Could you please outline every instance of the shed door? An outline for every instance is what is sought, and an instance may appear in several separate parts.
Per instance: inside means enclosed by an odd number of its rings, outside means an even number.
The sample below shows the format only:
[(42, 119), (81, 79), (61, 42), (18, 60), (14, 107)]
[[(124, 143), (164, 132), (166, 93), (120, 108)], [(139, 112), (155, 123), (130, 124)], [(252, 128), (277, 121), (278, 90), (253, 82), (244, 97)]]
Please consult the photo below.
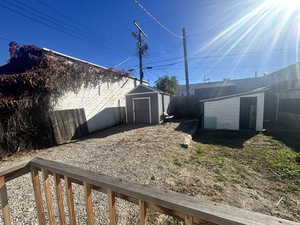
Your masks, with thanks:
[(151, 110), (150, 102), (150, 98), (134, 98), (133, 101), (133, 105), (134, 123), (137, 124), (151, 124), (151, 114), (150, 110)]
[(247, 129), (256, 130), (256, 126), (257, 110), (257, 97), (241, 97), (240, 100), (240, 129)]

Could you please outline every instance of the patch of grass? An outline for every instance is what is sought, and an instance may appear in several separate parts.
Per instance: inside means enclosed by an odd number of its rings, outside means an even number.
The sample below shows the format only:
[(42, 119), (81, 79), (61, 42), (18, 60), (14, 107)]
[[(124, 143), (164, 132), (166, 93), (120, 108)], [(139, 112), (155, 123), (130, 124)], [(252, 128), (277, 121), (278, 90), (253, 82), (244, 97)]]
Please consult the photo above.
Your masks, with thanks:
[(178, 159), (176, 159), (173, 161), (174, 165), (181, 167), (183, 165), (181, 161)]
[(268, 149), (261, 152), (261, 156), (264, 161), (271, 167), (277, 170), (283, 178), (299, 178), (300, 180), (300, 162), (299, 164), (300, 153), (298, 153), (289, 148), (284, 148), (286, 149), (278, 150), (270, 150)]
[(221, 185), (217, 184), (214, 184), (213, 187), (216, 191), (221, 192), (225, 191), (224, 190), (224, 189)]
[(200, 145), (198, 145), (196, 149), (196, 153), (198, 154), (202, 154), (205, 153), (205, 149)]

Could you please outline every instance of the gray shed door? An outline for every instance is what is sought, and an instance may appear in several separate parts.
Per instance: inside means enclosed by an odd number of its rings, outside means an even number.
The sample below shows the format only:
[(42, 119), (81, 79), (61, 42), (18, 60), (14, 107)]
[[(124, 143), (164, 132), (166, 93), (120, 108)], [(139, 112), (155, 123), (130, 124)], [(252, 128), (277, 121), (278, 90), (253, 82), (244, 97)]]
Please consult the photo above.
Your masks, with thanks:
[(134, 121), (134, 123), (139, 124), (149, 124), (151, 123), (150, 106), (150, 99), (146, 98), (142, 98), (138, 99), (133, 99)]
[(240, 100), (240, 129), (247, 129), (256, 130), (256, 126), (257, 110), (257, 97), (241, 97)]

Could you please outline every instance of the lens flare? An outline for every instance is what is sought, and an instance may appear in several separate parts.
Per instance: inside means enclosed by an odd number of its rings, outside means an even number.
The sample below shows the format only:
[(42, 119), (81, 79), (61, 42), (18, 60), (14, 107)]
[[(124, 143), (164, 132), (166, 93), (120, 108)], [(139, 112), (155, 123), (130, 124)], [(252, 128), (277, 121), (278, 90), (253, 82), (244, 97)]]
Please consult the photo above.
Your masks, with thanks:
[[(294, 48), (298, 47), (297, 50), (297, 61), (300, 56), (299, 48), (300, 36), (300, 21), (296, 19), (300, 17), (300, 0), (271, 0), (257, 1), (253, 0), (254, 3), (247, 13), (223, 30), (204, 45), (199, 48), (195, 55), (201, 54), (212, 51), (216, 52), (220, 51), (224, 57), (220, 57), (219, 60), (215, 60), (213, 64), (215, 65), (222, 62), (225, 56), (230, 54), (241, 45), (247, 42), (247, 46), (242, 48), (248, 50), (257, 48), (258, 43), (265, 43), (266, 46), (263, 61), (267, 62), (269, 57), (271, 59), (271, 53), (284, 39), (288, 34), (291, 28), (291, 23), (298, 24), (296, 34), (297, 32), (297, 38)], [(234, 61), (238, 64), (242, 61), (243, 57), (241, 53), (241, 57)], [(264, 42), (260, 42), (263, 37), (267, 37)], [(285, 42), (284, 46), (291, 46), (291, 44)], [(234, 9), (240, 6), (233, 5)], [(232, 65), (234, 69), (237, 65)]]

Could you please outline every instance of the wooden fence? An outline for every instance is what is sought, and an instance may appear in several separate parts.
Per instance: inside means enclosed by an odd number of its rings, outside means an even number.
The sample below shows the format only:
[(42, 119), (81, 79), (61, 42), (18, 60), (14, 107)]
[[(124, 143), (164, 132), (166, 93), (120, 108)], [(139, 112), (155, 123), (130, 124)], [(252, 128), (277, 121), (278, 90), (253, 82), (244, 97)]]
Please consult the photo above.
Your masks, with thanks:
[[(119, 198), (139, 205), (139, 220), (141, 225), (147, 225), (147, 215), (149, 209), (182, 219), (188, 225), (196, 224), (203, 225), (281, 225), (300, 225), (300, 224), (282, 219), (248, 211), (207, 201), (200, 201), (182, 194), (151, 188), (145, 185), (134, 184), (125, 182), (123, 180), (101, 175), (85, 170), (68, 165), (39, 158), (36, 158), (29, 161), (13, 167), (6, 169), (0, 171), (0, 197), (3, 215), (4, 225), (11, 225), (10, 211), (6, 183), (24, 174), (31, 173), (36, 205), (38, 219), (40, 225), (45, 225), (49, 222), (50, 225), (56, 225), (54, 206), (49, 179), (52, 175), (54, 181), (60, 224), (67, 225), (66, 219), (64, 201), (64, 194), (66, 195), (70, 225), (77, 225), (76, 214), (74, 204), (72, 185), (75, 183), (83, 186), (85, 196), (88, 225), (93, 225), (96, 223), (92, 197), (92, 189), (107, 194), (108, 198), (109, 214), (110, 225), (117, 225), (117, 212), (116, 199)], [(47, 209), (49, 220), (47, 221), (45, 215), (45, 205)], [(45, 194), (45, 202), (41, 195)], [(42, 182), (39, 174), (42, 174)], [(64, 179), (65, 185), (61, 184)], [(42, 183), (44, 188), (40, 188)]]
[(56, 144), (61, 144), (66, 143), (72, 140), (88, 135), (88, 130), (86, 118), (84, 108), (79, 108), (81, 109), (61, 110), (51, 112), (50, 117), (53, 131), (54, 137)]

